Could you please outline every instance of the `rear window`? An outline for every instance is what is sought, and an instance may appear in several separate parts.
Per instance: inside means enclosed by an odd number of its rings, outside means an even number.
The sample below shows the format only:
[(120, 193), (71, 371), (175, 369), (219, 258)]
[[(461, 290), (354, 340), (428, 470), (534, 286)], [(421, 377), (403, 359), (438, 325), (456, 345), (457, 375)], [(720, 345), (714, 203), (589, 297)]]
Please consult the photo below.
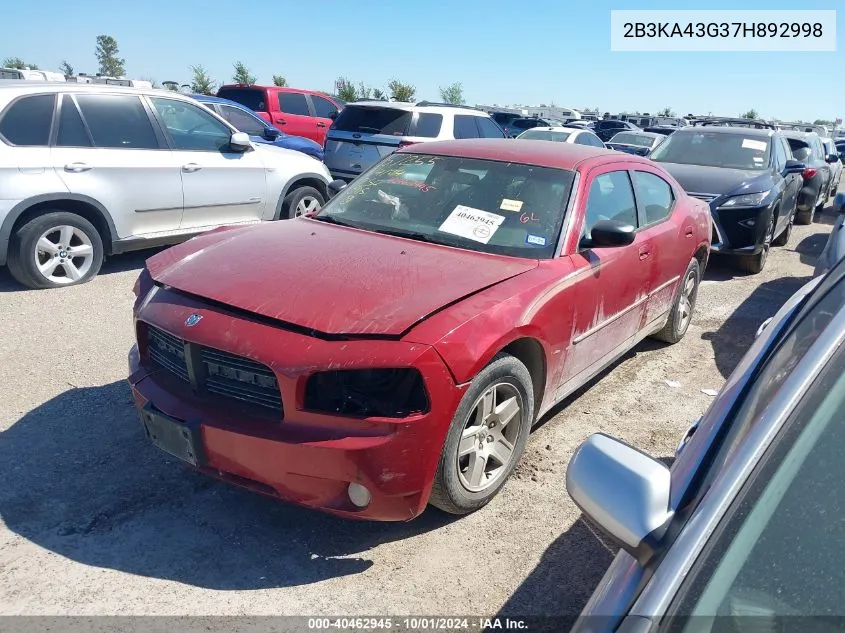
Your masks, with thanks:
[(255, 111), (267, 111), (267, 107), (264, 90), (255, 88), (221, 88), (217, 94), (218, 97), (225, 98), (241, 104)]
[(519, 136), (520, 139), (537, 140), (544, 140), (561, 142), (565, 142), (570, 137), (571, 133), (559, 131), (549, 130), (533, 129), (525, 132)]
[(610, 142), (645, 147), (650, 147), (654, 141), (654, 138), (649, 136), (633, 133), (622, 132), (615, 135)]
[(401, 136), (410, 135), (409, 130), (412, 118), (412, 111), (386, 107), (364, 107), (348, 105), (339, 114), (332, 127), (337, 131), (350, 132), (357, 132), (367, 134), (383, 134)]
[(43, 146), (48, 145), (52, 121), (55, 98), (53, 94), (28, 96), (21, 98), (8, 108), (0, 121), (0, 134), (11, 144), (23, 146)]

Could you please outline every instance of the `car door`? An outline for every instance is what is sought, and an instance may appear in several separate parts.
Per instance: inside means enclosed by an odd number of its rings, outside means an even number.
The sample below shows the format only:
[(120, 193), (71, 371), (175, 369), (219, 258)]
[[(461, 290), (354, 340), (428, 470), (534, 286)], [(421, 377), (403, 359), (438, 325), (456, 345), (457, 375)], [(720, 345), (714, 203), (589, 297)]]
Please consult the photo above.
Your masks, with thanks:
[(775, 162), (774, 167), (784, 180), (784, 189), (782, 195), (778, 226), (776, 232), (783, 230), (796, 210), (797, 204), (798, 194), (803, 184), (803, 179), (799, 173), (790, 173), (784, 174), (786, 162), (791, 158), (791, 151), (785, 139), (783, 138), (775, 138), (773, 142)]
[(325, 138), (325, 131), (319, 134), (314, 118), (311, 113), (306, 95), (296, 92), (282, 91), (277, 92), (275, 97), (277, 100), (278, 110), (273, 112), (273, 124), (287, 134), (305, 137), (321, 143)]
[(677, 208), (677, 198), (680, 192), (675, 192), (670, 184), (655, 171), (645, 168), (631, 169), (638, 211), (639, 231), (648, 247), (648, 255), (643, 262), (646, 276), (642, 283), (648, 294), (645, 312), (645, 328), (650, 329), (671, 310), (680, 280), (695, 251), (695, 230), (692, 219)]
[(336, 105), (328, 99), (314, 94), (308, 95), (311, 104), (311, 109), (314, 116), (315, 135), (314, 140), (322, 146), (325, 144), (325, 139), (328, 129), (336, 118), (339, 111)]
[(569, 230), (578, 234), (578, 247), (571, 257), (576, 285), (571, 290), (574, 308), (572, 337), (566, 350), (558, 393), (567, 392), (587, 375), (591, 374), (633, 343), (643, 324), (647, 294), (646, 285), (651, 266), (649, 237), (638, 231), (632, 245), (611, 248), (592, 248), (589, 241), (591, 228), (600, 220), (616, 220), (638, 227), (636, 204), (631, 179), (624, 165), (604, 165), (589, 172), (582, 185), (581, 207)]
[(111, 216), (118, 238), (140, 237), (179, 230), (183, 208), (183, 196), (179, 165), (156, 126), (147, 105), (139, 95), (81, 92), (62, 95), (59, 104), (57, 133), (51, 152), (51, 160), (54, 169), (71, 193), (92, 199), (104, 207)]
[(184, 205), (180, 225), (182, 229), (199, 230), (221, 225), (262, 220), (265, 205), (276, 203), (267, 199), (265, 166), (258, 151), (234, 152), (229, 145), (232, 129), (199, 105), (167, 97), (151, 97), (150, 102), (165, 133), (181, 171)]

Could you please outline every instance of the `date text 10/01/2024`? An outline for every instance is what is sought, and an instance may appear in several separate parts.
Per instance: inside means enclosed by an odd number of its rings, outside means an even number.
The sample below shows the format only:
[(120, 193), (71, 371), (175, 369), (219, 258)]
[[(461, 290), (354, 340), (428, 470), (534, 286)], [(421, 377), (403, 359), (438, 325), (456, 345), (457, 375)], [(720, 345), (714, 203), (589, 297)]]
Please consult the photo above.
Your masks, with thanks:
[(308, 629), (314, 631), (346, 630), (403, 631), (466, 631), (477, 630), (481, 631), (500, 630), (526, 630), (530, 627), (525, 620), (501, 617), (461, 617), (457, 618), (437, 617), (408, 617), (392, 618), (370, 617), (352, 617), (348, 618), (308, 618)]
[(777, 37), (784, 38), (812, 37), (819, 38), (823, 36), (823, 25), (819, 23), (758, 22), (754, 23), (736, 22), (687, 23), (686, 25), (668, 22), (625, 22), (623, 26), (624, 31), (623, 38), (739, 38), (744, 37), (773, 38)]

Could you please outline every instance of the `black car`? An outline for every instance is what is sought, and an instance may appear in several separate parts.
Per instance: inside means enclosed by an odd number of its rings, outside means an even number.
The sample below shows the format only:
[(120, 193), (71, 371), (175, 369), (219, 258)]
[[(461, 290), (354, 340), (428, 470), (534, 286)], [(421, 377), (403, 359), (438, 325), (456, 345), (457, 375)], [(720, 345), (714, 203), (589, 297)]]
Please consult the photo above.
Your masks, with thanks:
[(797, 220), (799, 224), (811, 224), (814, 211), (821, 212), (829, 198), (832, 173), (830, 163), (838, 162), (839, 158), (837, 154), (826, 155), (820, 138), (815, 132), (807, 132), (787, 130), (783, 132), (787, 138), (794, 158), (804, 163), (808, 169), (804, 172), (804, 184), (798, 198), (798, 207)]
[(646, 156), (658, 145), (666, 138), (666, 135), (637, 130), (639, 131), (624, 131), (616, 133), (606, 144), (607, 148), (641, 156)]
[(626, 121), (611, 119), (606, 119), (596, 122), (593, 129), (603, 142), (607, 142), (616, 134), (622, 131), (633, 131), (641, 129), (632, 123)]
[(503, 112), (488, 112), (493, 120), (505, 131), (510, 124), (510, 123), (517, 119), (523, 118), (523, 115), (515, 113)]
[(769, 129), (742, 128), (730, 126), (684, 127), (670, 136), (650, 154), (650, 158), (668, 170), (689, 194), (705, 201), (710, 205), (713, 221), (712, 252), (735, 255), (741, 268), (749, 273), (758, 273), (764, 268), (771, 245), (785, 245), (789, 238), (795, 215), (798, 195), (803, 183), (802, 174), (806, 166), (793, 158), (784, 133)]
[(553, 127), (549, 120), (531, 117), (526, 117), (524, 118), (517, 118), (513, 120), (507, 125), (502, 127), (507, 137), (508, 136), (514, 138), (526, 130), (536, 127)]
[(666, 126), (658, 125), (656, 126), (651, 126), (647, 127), (642, 131), (665, 135), (667, 136), (673, 133), (680, 128), (676, 126)]

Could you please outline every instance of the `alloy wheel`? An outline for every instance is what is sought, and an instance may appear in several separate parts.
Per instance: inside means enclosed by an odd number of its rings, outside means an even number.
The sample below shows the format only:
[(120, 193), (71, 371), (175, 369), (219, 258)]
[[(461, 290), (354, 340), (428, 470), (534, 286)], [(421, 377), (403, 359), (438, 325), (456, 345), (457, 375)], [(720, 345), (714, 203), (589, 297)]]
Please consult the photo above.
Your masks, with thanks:
[(79, 228), (67, 225), (53, 227), (42, 233), (38, 240), (33, 254), (36, 267), (41, 275), (47, 280), (55, 284), (69, 284), (77, 281), (88, 273), (94, 260), (94, 250), (92, 242), (89, 236)]
[(298, 203), (294, 211), (293, 217), (298, 217), (319, 211), (321, 207), (320, 201), (316, 198), (312, 196), (304, 196)]
[(678, 314), (679, 316), (679, 333), (685, 333), (691, 321), (697, 292), (697, 270), (690, 270), (687, 275), (681, 294)]
[(507, 471), (514, 457), (514, 448), (524, 420), (524, 405), (521, 395), (515, 386), (507, 382), (499, 382), (492, 385), (476, 400), (463, 430), (457, 453), (457, 469), (460, 482), (469, 492), (481, 492), (496, 484)]

